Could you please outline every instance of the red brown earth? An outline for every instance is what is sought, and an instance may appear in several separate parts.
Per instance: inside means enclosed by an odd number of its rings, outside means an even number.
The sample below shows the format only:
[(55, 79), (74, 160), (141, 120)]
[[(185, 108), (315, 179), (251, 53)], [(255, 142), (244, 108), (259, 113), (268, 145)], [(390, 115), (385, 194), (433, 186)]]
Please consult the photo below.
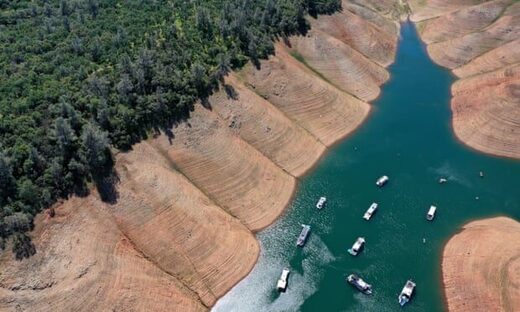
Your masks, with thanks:
[(453, 126), (456, 136), (467, 145), (478, 150), (491, 154), (513, 158), (520, 158), (520, 72), (518, 68), (520, 61), (520, 2), (512, 0), (478, 1), (460, 0), (432, 0), (428, 1), (412, 0), (410, 3), (413, 13), (411, 17), (419, 26), (421, 36), (428, 46), (428, 53), (435, 62), (452, 70), (460, 80), (454, 84), (452, 90), (453, 98), (451, 104), (453, 115)]
[(445, 289), (449, 311), (518, 311), (520, 303), (520, 223), (508, 218), (501, 217), (471, 222), (464, 226), (462, 231), (451, 238), (444, 249), (442, 267)]
[(310, 21), (314, 28), (307, 37), (291, 37), (292, 48), (279, 42), (276, 46), (276, 56), (262, 62), (259, 71), (250, 66), (226, 79), (226, 86), (210, 98), (206, 109), (199, 104), (189, 120), (174, 127), (168, 135), (162, 134), (134, 146), (131, 152), (117, 154), (116, 169), (119, 176), (116, 203), (102, 202), (96, 192), (84, 198), (72, 198), (55, 207), (56, 217), (50, 218), (46, 213), (37, 216), (35, 229), (31, 234), (38, 253), (29, 259), (17, 262), (10, 253), (0, 254), (0, 311), (205, 311), (251, 270), (260, 251), (254, 233), (272, 223), (283, 211), (291, 199), (298, 178), (309, 170), (330, 145), (353, 132), (369, 114), (370, 106), (365, 102), (378, 96), (380, 86), (389, 76), (385, 69), (393, 60), (397, 43), (399, 8), (393, 1), (343, 1), (343, 12)]
[[(490, 154), (520, 159), (520, 2), (509, 0), (481, 1), (461, 0), (409, 0), (413, 14), (410, 18), (417, 23), (422, 38), (428, 46), (428, 53), (435, 62), (450, 69), (459, 79), (452, 87), (453, 128), (457, 137), (468, 146)], [(454, 236), (445, 247), (442, 265), (448, 311), (520, 311), (520, 226), (518, 222), (503, 217), (473, 222), (465, 226), (462, 232)]]

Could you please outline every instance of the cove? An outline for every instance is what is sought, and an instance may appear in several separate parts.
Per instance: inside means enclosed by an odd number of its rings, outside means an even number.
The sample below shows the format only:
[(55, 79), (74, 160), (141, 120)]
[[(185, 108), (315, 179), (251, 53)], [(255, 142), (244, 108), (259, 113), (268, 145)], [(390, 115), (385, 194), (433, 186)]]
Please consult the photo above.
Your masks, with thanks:
[[(257, 235), (263, 250), (253, 271), (216, 304), (213, 311), (401, 311), (397, 301), (397, 296), (407, 279), (412, 278), (417, 284), (415, 297), (405, 309), (409, 311), (445, 311), (441, 272), (442, 249), (447, 240), (470, 220), (501, 215), (520, 220), (520, 193), (517, 188), (520, 175), (520, 162), (486, 155), (473, 151), (456, 140), (451, 127), (450, 87), (454, 80), (450, 72), (432, 62), (413, 25), (409, 22), (402, 24), (400, 41), (395, 63), (390, 68), (391, 80), (384, 85), (379, 99), (373, 103), (370, 117), (351, 137), (330, 149), (314, 170), (302, 179), (292, 204), (277, 222)], [(351, 273), (357, 273), (373, 285), (374, 295), (365, 296), (346, 283), (344, 278)], [(279, 294), (275, 289), (277, 280), (284, 266), (291, 268), (287, 293)], [(294, 245), (303, 223), (311, 225), (312, 231), (306, 246), (302, 250)], [(365, 236), (366, 244), (364, 251), (355, 258), (346, 252), (358, 236)], [(369, 223), (361, 218), (372, 202), (379, 202), (379, 209)], [(426, 222), (425, 215), (431, 203), (439, 207), (434, 222)], [(390, 177), (390, 181), (382, 190), (375, 186), (376, 179), (384, 173)], [(321, 195), (329, 198), (326, 207), (319, 212), (314, 206)], [(441, 185), (437, 182), (440, 177), (448, 177), (448, 183)], [(484, 172), (484, 178), (479, 178), (479, 170)]]

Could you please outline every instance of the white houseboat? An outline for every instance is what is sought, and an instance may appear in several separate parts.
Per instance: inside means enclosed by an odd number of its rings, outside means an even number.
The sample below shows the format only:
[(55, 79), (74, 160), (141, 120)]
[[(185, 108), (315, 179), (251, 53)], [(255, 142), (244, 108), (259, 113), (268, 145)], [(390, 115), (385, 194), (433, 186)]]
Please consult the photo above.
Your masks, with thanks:
[(304, 246), (309, 234), (310, 234), (310, 229), (311, 229), (309, 225), (302, 224), (302, 230), (297, 240), (297, 246), (302, 247)]
[(348, 249), (348, 251), (351, 255), (356, 256), (357, 256), (362, 249), (365, 243), (365, 241), (364, 237), (358, 237), (358, 238), (350, 249)]
[(327, 200), (326, 197), (320, 197), (319, 201), (317, 202), (316, 207), (318, 209), (322, 209), (325, 204)]
[(277, 283), (277, 287), (278, 291), (283, 292), (285, 292), (287, 288), (288, 281), (288, 277), (290, 273), (290, 271), (288, 268), (284, 268), (279, 279)]
[(366, 221), (370, 220), (373, 215), (377, 209), (378, 208), (378, 204), (376, 203), (372, 203), (365, 213), (363, 217)]
[(427, 213), (426, 218), (428, 221), (432, 221), (434, 219), (437, 208), (436, 206), (432, 205), (431, 205)]
[(364, 280), (355, 274), (350, 274), (346, 279), (348, 283), (354, 286), (360, 291), (365, 294), (369, 295), (372, 294), (372, 286), (364, 281)]
[(389, 177), (385, 175), (383, 176), (378, 179), (377, 178), (376, 185), (380, 187), (381, 187), (385, 185), (389, 180)]
[(402, 290), (398, 298), (399, 299), (399, 303), (402, 307), (403, 306), (410, 301), (412, 296), (413, 296), (414, 290), (416, 286), (416, 285), (413, 281), (409, 280), (408, 280)]

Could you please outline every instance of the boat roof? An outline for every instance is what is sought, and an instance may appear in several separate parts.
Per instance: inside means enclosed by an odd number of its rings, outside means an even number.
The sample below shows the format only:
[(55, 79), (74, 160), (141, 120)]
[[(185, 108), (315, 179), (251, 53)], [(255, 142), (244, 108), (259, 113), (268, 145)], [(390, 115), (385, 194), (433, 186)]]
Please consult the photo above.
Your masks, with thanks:
[(359, 285), (364, 288), (366, 288), (370, 287), (370, 285), (360, 278), (357, 281), (358, 285)]

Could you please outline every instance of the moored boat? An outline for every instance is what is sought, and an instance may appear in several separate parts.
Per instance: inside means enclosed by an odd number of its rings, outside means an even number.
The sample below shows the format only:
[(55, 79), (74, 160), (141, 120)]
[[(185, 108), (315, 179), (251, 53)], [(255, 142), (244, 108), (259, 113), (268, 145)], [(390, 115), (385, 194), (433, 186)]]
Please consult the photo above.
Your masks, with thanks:
[(381, 177), (376, 181), (376, 185), (380, 187), (384, 186), (389, 180), (389, 177), (385, 175)]
[(437, 208), (436, 206), (431, 205), (427, 213), (426, 218), (428, 221), (432, 221), (434, 219)]
[(309, 225), (302, 224), (302, 230), (297, 240), (297, 246), (302, 247), (305, 245), (307, 239), (309, 234), (310, 234), (310, 229), (311, 229)]
[(288, 268), (284, 268), (279, 279), (277, 283), (277, 287), (278, 291), (283, 292), (287, 289), (288, 279), (289, 273), (290, 275), (290, 271)]
[(412, 296), (413, 296), (414, 290), (416, 286), (416, 285), (412, 280), (408, 280), (402, 290), (398, 298), (399, 299), (399, 303), (402, 307), (403, 306), (410, 301)]
[(316, 207), (318, 209), (322, 209), (325, 204), (327, 200), (326, 197), (320, 197), (319, 201), (317, 202)]
[(348, 251), (351, 255), (356, 256), (357, 256), (362, 249), (365, 243), (365, 241), (364, 237), (358, 237), (354, 244), (353, 245)]
[(440, 178), (439, 180), (439, 184), (443, 184), (447, 182), (447, 179), (445, 178)]
[(372, 294), (372, 286), (364, 281), (364, 280), (355, 274), (350, 274), (346, 279), (348, 283), (352, 285), (357, 288), (357, 289), (363, 293), (368, 295)]
[(373, 215), (377, 209), (378, 208), (378, 204), (376, 203), (372, 203), (365, 213), (363, 217), (366, 221), (370, 220)]

